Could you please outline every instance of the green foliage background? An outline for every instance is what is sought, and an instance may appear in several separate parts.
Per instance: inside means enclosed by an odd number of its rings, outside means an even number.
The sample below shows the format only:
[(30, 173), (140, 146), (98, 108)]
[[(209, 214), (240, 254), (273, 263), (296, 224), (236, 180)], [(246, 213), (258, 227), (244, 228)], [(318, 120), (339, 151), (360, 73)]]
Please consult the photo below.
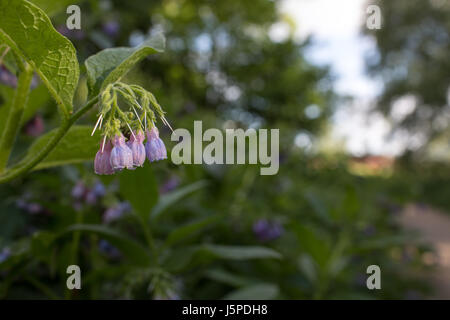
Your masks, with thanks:
[[(446, 170), (413, 155), (398, 161), (391, 176), (360, 176), (349, 170), (350, 157), (344, 154), (336, 155), (311, 154), (294, 146), (294, 139), (299, 132), (307, 132), (314, 141), (329, 127), (330, 117), (341, 101), (332, 90), (332, 78), (328, 70), (311, 64), (304, 57), (310, 42), (298, 43), (291, 38), (275, 43), (268, 36), (269, 26), (283, 18), (277, 12), (277, 1), (263, 0), (246, 1), (167, 0), (163, 1), (81, 1), (82, 31), (65, 31), (76, 50), (82, 74), (74, 98), (76, 111), (88, 97), (88, 88), (98, 90), (101, 86), (83, 62), (89, 57), (108, 47), (130, 47), (130, 38), (138, 39), (155, 34), (155, 30), (163, 29), (167, 41), (165, 52), (144, 57), (151, 49), (118, 49), (120, 61), (141, 60), (121, 81), (137, 83), (153, 92), (165, 109), (173, 126), (193, 131), (193, 120), (203, 120), (203, 127), (280, 128), (280, 170), (276, 176), (259, 176), (259, 165), (230, 166), (174, 165), (169, 161), (148, 164), (134, 171), (121, 172), (111, 177), (94, 176), (92, 163), (100, 138), (89, 134), (97, 111), (91, 111), (29, 175), (0, 186), (0, 248), (8, 248), (10, 255), (0, 263), (0, 297), (5, 298), (62, 298), (85, 299), (126, 298), (154, 299), (401, 299), (416, 296), (426, 297), (431, 291), (419, 276), (430, 270), (422, 261), (430, 248), (399, 227), (395, 219), (403, 205), (413, 202), (427, 202), (445, 209), (449, 208), (445, 194)], [(399, 27), (412, 28), (411, 22), (426, 19), (442, 24), (447, 36), (449, 29), (442, 18), (448, 11), (435, 15), (403, 1), (380, 1), (381, 8), (389, 8), (384, 29), (375, 34), (381, 57), (372, 68), (388, 72), (393, 70), (388, 54), (411, 54), (407, 39), (400, 44), (396, 41), (418, 33), (403, 33)], [(414, 56), (405, 68), (425, 65), (426, 70), (440, 70), (434, 79), (426, 72), (418, 72), (420, 86), (408, 86), (409, 77), (395, 79), (400, 89), (389, 83), (378, 107), (383, 109), (396, 89), (396, 96), (411, 93), (424, 97), (420, 103), (441, 107), (444, 102), (441, 98), (443, 87), (448, 88), (447, 60), (439, 56)], [(48, 133), (35, 140), (21, 132), (12, 155), (12, 164), (37, 152), (58, 124), (55, 104), (42, 82), (32, 91), (24, 116), (28, 121), (37, 113), (44, 118)], [(106, 188), (107, 193), (93, 204), (73, 199), (73, 187), (81, 183), (90, 191), (100, 181)], [(260, 241), (253, 231), (254, 224), (263, 218), (283, 226), (281, 236), (269, 241)], [(55, 27), (64, 26), (66, 2), (32, 1), (49, 14)], [(380, 265), (383, 275), (383, 290), (374, 292), (366, 289), (366, 267), (373, 264)], [(78, 263), (83, 271), (82, 291), (66, 291), (66, 267)], [(132, 210), (119, 219), (105, 223), (104, 212), (124, 202), (130, 203)], [(11, 88), (1, 85), (0, 126), (13, 94)], [(103, 30), (104, 25), (112, 21), (119, 23), (120, 31), (113, 37)], [(18, 205), (23, 201), (40, 205), (39, 214), (31, 214)], [(321, 112), (317, 118), (307, 117), (304, 109), (311, 105), (317, 105)], [(169, 130), (161, 128), (161, 134), (169, 150), (173, 145)], [(118, 251), (101, 249), (104, 239)], [(449, 44), (446, 40), (435, 40), (443, 48)], [(87, 61), (102, 60), (102, 52)], [(165, 188), (175, 180), (175, 188)], [(412, 19), (394, 19), (404, 15)]]

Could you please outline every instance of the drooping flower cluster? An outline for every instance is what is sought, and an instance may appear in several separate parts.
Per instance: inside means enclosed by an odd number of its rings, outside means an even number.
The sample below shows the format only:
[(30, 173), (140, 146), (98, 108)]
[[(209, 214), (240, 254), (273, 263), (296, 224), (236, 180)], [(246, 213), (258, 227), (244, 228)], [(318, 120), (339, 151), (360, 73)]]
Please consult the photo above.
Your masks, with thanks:
[[(146, 156), (150, 162), (167, 159), (167, 152), (163, 141), (159, 136), (159, 132), (155, 125), (157, 114), (165, 125), (171, 128), (164, 116), (164, 112), (152, 94), (141, 87), (136, 85), (129, 85), (117, 82), (106, 87), (101, 96), (101, 106), (98, 120), (92, 134), (99, 128), (103, 131), (103, 137), (101, 141), (99, 150), (96, 155), (94, 164), (95, 173), (106, 175), (125, 169), (133, 169), (143, 166)], [(130, 110), (124, 111), (119, 107), (119, 103), (123, 103)], [(143, 143), (147, 136), (147, 143)]]
[(84, 183), (84, 182), (80, 180), (74, 186), (71, 191), (71, 195), (73, 200), (72, 206), (76, 211), (80, 211), (84, 205), (93, 206), (101, 204), (101, 199), (105, 196), (106, 192), (106, 188), (100, 181), (96, 181), (93, 185), (89, 186)]

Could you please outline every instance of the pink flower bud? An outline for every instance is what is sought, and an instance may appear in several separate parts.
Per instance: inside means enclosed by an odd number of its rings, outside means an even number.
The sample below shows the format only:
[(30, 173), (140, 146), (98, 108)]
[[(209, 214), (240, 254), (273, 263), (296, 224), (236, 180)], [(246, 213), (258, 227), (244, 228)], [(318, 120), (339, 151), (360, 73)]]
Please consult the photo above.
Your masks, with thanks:
[(109, 140), (105, 142), (105, 144), (103, 147), (103, 139), (100, 144), (100, 148), (96, 155), (95, 159), (94, 164), (95, 173), (101, 175), (109, 175), (114, 173), (114, 171), (111, 165), (110, 160), (112, 148), (111, 142)]

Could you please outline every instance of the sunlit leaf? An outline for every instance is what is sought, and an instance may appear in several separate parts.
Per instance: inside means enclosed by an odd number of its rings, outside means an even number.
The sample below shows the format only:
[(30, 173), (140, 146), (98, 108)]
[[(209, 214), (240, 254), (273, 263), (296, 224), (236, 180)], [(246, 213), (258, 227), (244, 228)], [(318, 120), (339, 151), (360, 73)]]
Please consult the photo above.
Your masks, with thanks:
[(167, 209), (167, 208), (176, 203), (189, 194), (202, 188), (207, 185), (207, 181), (199, 181), (171, 192), (161, 197), (159, 202), (157, 204), (153, 209), (151, 215), (152, 218), (156, 218)]
[(139, 46), (134, 48), (126, 47), (111, 48), (105, 49), (90, 57), (85, 62), (88, 79), (88, 84), (91, 96), (95, 95), (109, 84), (119, 80), (134, 66), (140, 61), (147, 56), (154, 53), (163, 52), (165, 44), (165, 39), (162, 33), (155, 33), (155, 34)]
[[(90, 161), (94, 159), (95, 155), (99, 148), (100, 137), (98, 133), (91, 138), (91, 134), (92, 128), (88, 126), (73, 126), (61, 140), (57, 146), (49, 153), (47, 157), (34, 168), (35, 170), (68, 164), (78, 163), (86, 161)], [(38, 138), (29, 149), (27, 154), (18, 166), (22, 163), (27, 161), (35, 156), (46, 145), (56, 132), (57, 128)]]
[(72, 111), (72, 101), (76, 87), (78, 83), (79, 72), (79, 68), (75, 50), (71, 42), (54, 29), (47, 15), (39, 8), (30, 2), (22, 0), (0, 0), (0, 39), (15, 51), (20, 57), (26, 61), (35, 69), (57, 103), (62, 113), (66, 116)]

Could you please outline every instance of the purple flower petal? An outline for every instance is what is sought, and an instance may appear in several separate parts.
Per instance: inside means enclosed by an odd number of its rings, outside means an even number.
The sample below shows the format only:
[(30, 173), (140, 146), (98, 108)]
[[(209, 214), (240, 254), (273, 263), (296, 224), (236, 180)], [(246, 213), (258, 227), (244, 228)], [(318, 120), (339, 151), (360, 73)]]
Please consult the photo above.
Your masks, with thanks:
[(142, 131), (138, 131), (135, 135), (136, 135), (136, 139), (133, 134), (131, 135), (130, 139), (127, 143), (128, 146), (131, 150), (133, 158), (133, 165), (136, 166), (141, 166), (144, 164), (146, 155), (145, 147), (143, 143), (143, 142), (145, 138), (144, 134)]
[[(95, 173), (101, 175), (109, 175), (114, 173), (114, 170), (111, 164), (110, 160), (111, 156), (112, 146), (110, 140), (106, 141), (104, 148), (103, 145), (103, 140), (102, 140), (99, 151), (97, 153), (95, 158), (94, 165)], [(103, 152), (102, 150), (103, 147)]]
[(131, 149), (126, 145), (124, 136), (122, 135), (116, 135), (113, 141), (114, 146), (111, 152), (111, 156), (110, 161), (111, 165), (114, 170), (121, 170), (125, 168), (129, 169), (133, 169), (133, 157)]
[(147, 142), (145, 146), (147, 158), (148, 158), (150, 162), (166, 159), (167, 157), (167, 152), (165, 146), (163, 142), (159, 137), (159, 135), (158, 131), (156, 127), (154, 127), (149, 131), (147, 131), (147, 138), (148, 138)]

